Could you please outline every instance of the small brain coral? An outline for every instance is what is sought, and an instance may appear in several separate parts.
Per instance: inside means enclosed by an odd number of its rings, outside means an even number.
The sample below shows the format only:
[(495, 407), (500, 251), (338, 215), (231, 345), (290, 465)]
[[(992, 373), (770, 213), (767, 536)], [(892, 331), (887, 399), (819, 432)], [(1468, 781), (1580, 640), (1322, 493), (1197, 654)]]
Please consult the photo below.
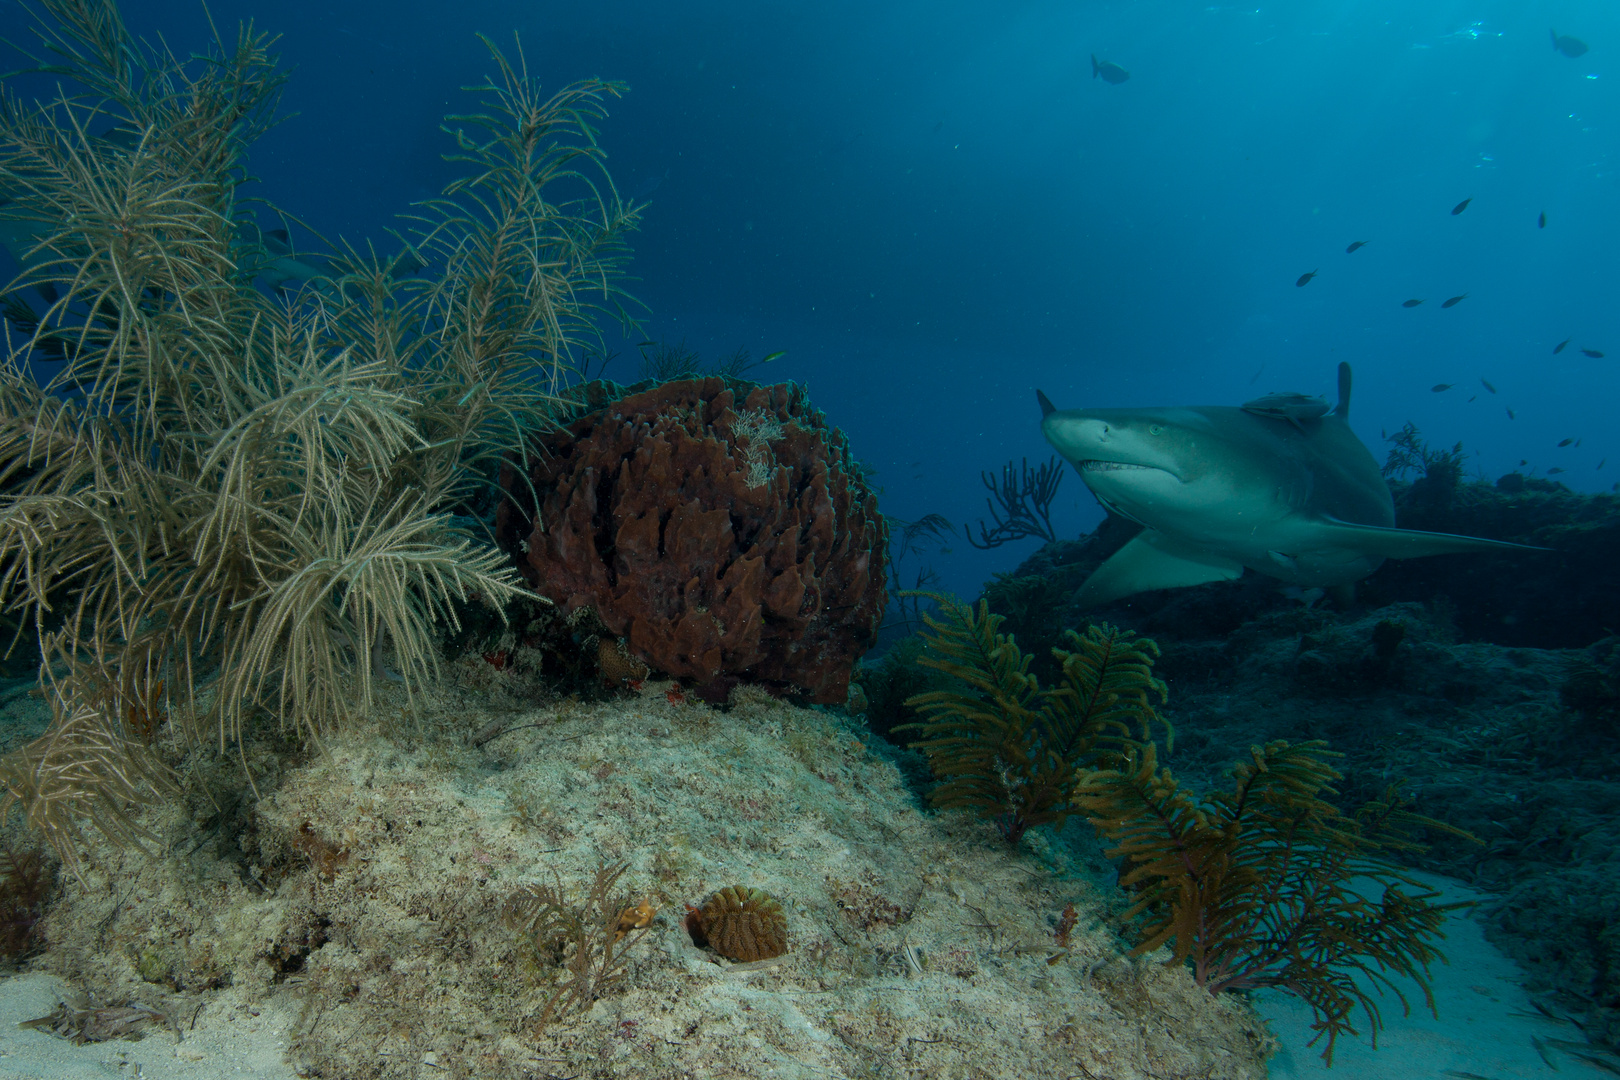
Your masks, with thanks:
[(787, 929), (785, 915), (779, 903), (761, 890), (740, 886), (731, 886), (720, 890), (707, 899), (701, 907), (691, 909), (685, 924), (697, 945), (710, 945), (721, 955), (738, 962), (751, 962), (780, 956), (787, 951)]
[(743, 679), (826, 703), (844, 704), (852, 663), (873, 644), (887, 600), (883, 562), (888, 530), (844, 436), (811, 407), (803, 389), (792, 384), (761, 386), (717, 377), (666, 382), (628, 394), (608, 383), (591, 383), (579, 393), (583, 411), (572, 423), (538, 437), (527, 478), (507, 467), (496, 532), (506, 549), (518, 553), (530, 585), (571, 611), (590, 606), (610, 632), (625, 638), (630, 653), (668, 675), (692, 679), (710, 699), (723, 699), (730, 686)]

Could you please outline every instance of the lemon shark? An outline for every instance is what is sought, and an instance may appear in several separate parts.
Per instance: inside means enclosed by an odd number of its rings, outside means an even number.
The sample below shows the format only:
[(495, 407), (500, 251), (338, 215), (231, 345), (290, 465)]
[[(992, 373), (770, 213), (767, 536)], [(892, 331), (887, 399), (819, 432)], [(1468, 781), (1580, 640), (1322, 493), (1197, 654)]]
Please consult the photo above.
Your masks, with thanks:
[(1326, 400), (1301, 394), (1272, 394), (1243, 406), (1059, 410), (1037, 389), (1045, 438), (1074, 466), (1105, 509), (1143, 526), (1142, 531), (1107, 560), (1083, 584), (1076, 599), (1086, 608), (1141, 592), (1238, 578), (1247, 568), (1297, 586), (1347, 590), (1388, 559), (1466, 552), (1547, 549), (1467, 536), (1395, 528), (1392, 496), (1378, 465), (1348, 424), (1351, 384), (1349, 364), (1338, 365), (1338, 404), (1329, 410)]

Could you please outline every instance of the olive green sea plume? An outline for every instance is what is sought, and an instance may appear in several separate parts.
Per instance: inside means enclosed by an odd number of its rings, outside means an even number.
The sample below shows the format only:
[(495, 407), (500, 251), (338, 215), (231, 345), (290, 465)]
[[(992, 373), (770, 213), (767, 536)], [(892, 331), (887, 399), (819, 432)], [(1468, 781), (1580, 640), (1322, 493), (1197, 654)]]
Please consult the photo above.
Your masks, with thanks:
[(1435, 1006), (1427, 975), (1448, 912), (1469, 903), (1435, 903), (1441, 894), (1391, 863), (1386, 853), (1421, 849), (1410, 837), (1416, 828), (1437, 829), (1473, 840), (1471, 834), (1412, 811), (1396, 785), (1348, 818), (1321, 797), (1340, 776), (1326, 761), (1332, 754), (1320, 740), (1293, 745), (1280, 740), (1250, 749), (1250, 758), (1232, 767), (1232, 788), (1202, 798), (1181, 788), (1150, 743), (1134, 749), (1120, 767), (1090, 775), (1076, 800), (1099, 833), (1115, 842), (1107, 857), (1125, 862), (1119, 883), (1138, 894), (1125, 919), (1141, 916), (1134, 956), (1171, 944), (1174, 962), (1188, 962), (1196, 982), (1211, 993), (1272, 987), (1293, 991), (1311, 1007), (1316, 1038), (1327, 1037), (1323, 1057), (1330, 1063), (1337, 1036), (1357, 1033), (1353, 1013), (1361, 1008), (1374, 1043), (1383, 1021), (1374, 993), (1390, 989), (1407, 1013), (1411, 1008), (1395, 975), (1414, 980), (1432, 1012)]
[(1004, 620), (981, 600), (976, 611), (950, 596), (922, 594), (935, 602), (939, 616), (924, 613), (928, 651), (916, 662), (958, 680), (964, 688), (929, 691), (906, 699), (926, 720), (896, 728), (921, 730), (916, 744), (928, 757), (939, 784), (930, 795), (935, 806), (972, 809), (995, 820), (1008, 842), (1016, 844), (1029, 828), (1048, 824), (1058, 828), (1079, 810), (1074, 797), (1088, 770), (1115, 763), (1159, 724), (1171, 740), (1174, 732), (1153, 707), (1152, 698), (1165, 699), (1165, 685), (1151, 674), (1157, 644), (1108, 626), (1090, 626), (1084, 635), (1068, 631), (1069, 650), (1052, 649), (1061, 669), (1059, 686), (1043, 689), (1013, 637), (998, 632)]
[(1151, 728), (1162, 723), (1150, 699), (1165, 700), (1165, 686), (1151, 675), (1156, 646), (1104, 625), (1067, 635), (1072, 650), (1052, 650), (1063, 669), (1061, 686), (1044, 690), (1028, 671), (1029, 660), (982, 600), (976, 611), (950, 598), (936, 597), (941, 617), (928, 617), (930, 653), (917, 661), (958, 679), (963, 688), (924, 693), (908, 700), (928, 717), (919, 742), (940, 782), (931, 795), (935, 806), (965, 808), (995, 819), (1014, 842), (1030, 827), (1081, 816), (1114, 845), (1105, 854), (1122, 864), (1120, 884), (1136, 896), (1120, 923), (1134, 926), (1136, 956), (1170, 945), (1170, 963), (1187, 963), (1197, 983), (1211, 993), (1272, 987), (1289, 990), (1310, 1004), (1328, 1062), (1337, 1036), (1356, 1033), (1353, 1014), (1360, 1009), (1375, 1040), (1383, 1020), (1371, 991), (1389, 989), (1408, 1008), (1395, 975), (1414, 980), (1433, 1009), (1427, 974), (1447, 912), (1466, 904), (1436, 903), (1440, 894), (1388, 861), (1394, 852), (1420, 850), (1412, 831), (1429, 827), (1472, 839), (1468, 833), (1412, 811), (1396, 784), (1348, 818), (1325, 799), (1340, 776), (1327, 762), (1333, 755), (1322, 742), (1270, 742), (1232, 768), (1232, 790), (1201, 797), (1183, 788), (1159, 759)]
[[(623, 269), (639, 210), (620, 201), (604, 169), (594, 127), (622, 86), (590, 79), (545, 97), (523, 66), (490, 47), (497, 77), (475, 88), (481, 111), (446, 121), (467, 175), (419, 211), (400, 257), (334, 251), (324, 287), (271, 298), (252, 284), (269, 259), (242, 195), (250, 143), (273, 124), (283, 81), (268, 37), (249, 28), (188, 61), (136, 41), (106, 0), (46, 0), (33, 10), (43, 69), (65, 88), (55, 100), (30, 104), (0, 86), (0, 215), (29, 237), (21, 275), (3, 289), (13, 309), (27, 289), (52, 299), (0, 373), (0, 604), (38, 636), (55, 723), (43, 738), (0, 761), (0, 809), (18, 805), (71, 867), (85, 822), (123, 843), (141, 837), (131, 809), (179, 783), (169, 764), (189, 749), (241, 753), (245, 732), (263, 716), (316, 742), (368, 710), (380, 679), (416, 695), (437, 673), (434, 624), (455, 623), (454, 604), (475, 595), (497, 606), (523, 590), (503, 558), (478, 535), (477, 504), (507, 454), (523, 454), (526, 432), (547, 422), (556, 392), (568, 383), (602, 313), (624, 318)], [(404, 262), (432, 264), (423, 278), (400, 273)], [(61, 359), (49, 378), (35, 377), (38, 360)]]

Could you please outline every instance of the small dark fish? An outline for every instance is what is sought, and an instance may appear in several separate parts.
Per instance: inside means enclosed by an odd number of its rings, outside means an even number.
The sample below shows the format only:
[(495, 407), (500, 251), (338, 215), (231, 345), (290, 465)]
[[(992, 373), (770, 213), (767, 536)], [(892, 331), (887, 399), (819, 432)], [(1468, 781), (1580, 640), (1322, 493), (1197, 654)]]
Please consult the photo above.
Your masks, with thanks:
[(1522, 467), (1526, 466), (1528, 463), (1526, 459), (1521, 459), (1518, 466)]
[(1547, 217), (1544, 211), (1539, 214), (1538, 221), (1538, 228), (1544, 229), (1546, 226)]
[(1091, 60), (1094, 78), (1100, 77), (1105, 81), (1116, 85), (1122, 83), (1130, 78), (1130, 73), (1118, 65), (1108, 61), (1099, 61), (1096, 56), (1092, 53)]
[(1482, 385), (1487, 391), (1493, 395), (1497, 393), (1496, 388), (1487, 380), (1481, 377), (1480, 381)]
[(1575, 448), (1580, 448), (1582, 443), (1582, 438), (1577, 437), (1574, 444)]
[(1477, 394), (1471, 396), (1467, 399), (1468, 403), (1472, 403), (1473, 401), (1477, 400)]
[(1559, 343), (1552, 351), (1554, 355), (1555, 355), (1561, 352), (1565, 349), (1572, 339), (1566, 339)]
[(96, 138), (105, 146), (127, 152), (137, 150), (145, 134), (144, 129), (116, 123)]
[(1565, 438), (1556, 445), (1560, 448), (1568, 447), (1575, 442), (1574, 438)]
[(1589, 358), (1604, 358), (1605, 354), (1601, 351), (1593, 349), (1584, 348), (1580, 351)]
[(1346, 250), (1346, 254), (1353, 253), (1368, 243), (1365, 241), (1354, 241), (1347, 246)]
[(670, 171), (667, 167), (663, 174), (651, 176), (643, 180), (633, 192), (631, 196), (631, 202), (640, 202), (649, 198), (669, 176)]
[(1596, 467), (1596, 470), (1601, 470), (1606, 463), (1606, 458), (1605, 458), (1600, 460), (1600, 461)]
[(1319, 270), (1314, 270), (1300, 276), (1296, 281), (1296, 287), (1302, 287), (1309, 283), (1317, 274)]
[(1468, 207), (1472, 200), (1472, 196), (1463, 200), (1454, 207), (1451, 211), (1451, 215), (1454, 216), (1461, 214)]
[(1405, 308), (1414, 308), (1425, 302), (1423, 299), (1408, 299), (1401, 304)]
[(768, 363), (785, 355), (787, 351), (785, 350), (780, 350), (769, 354), (762, 359), (759, 363)]
[(1577, 58), (1585, 54), (1588, 50), (1587, 44), (1577, 38), (1557, 35), (1556, 30), (1549, 30), (1553, 49), (1569, 58)]
[(1442, 303), (1442, 308), (1451, 308), (1467, 298), (1467, 293), (1449, 298)]
[(1515, 412), (1511, 407), (1507, 407), (1506, 410), (1507, 415), (1510, 420), (1515, 420), (1516, 416)]
[(1566, 471), (1564, 468), (1555, 466), (1547, 470), (1548, 475), (1554, 475), (1561, 474)]
[(1438, 393), (1447, 391), (1452, 388), (1456, 384), (1436, 384), (1431, 388), (1431, 392)]

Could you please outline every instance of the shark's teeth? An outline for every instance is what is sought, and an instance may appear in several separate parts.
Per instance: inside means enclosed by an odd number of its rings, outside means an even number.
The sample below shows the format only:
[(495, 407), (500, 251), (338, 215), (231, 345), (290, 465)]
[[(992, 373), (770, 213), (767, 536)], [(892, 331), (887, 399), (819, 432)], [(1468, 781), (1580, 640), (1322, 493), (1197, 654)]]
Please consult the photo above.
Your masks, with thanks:
[(1080, 464), (1081, 471), (1093, 472), (1127, 470), (1152, 470), (1151, 466), (1099, 460), (1086, 460)]

